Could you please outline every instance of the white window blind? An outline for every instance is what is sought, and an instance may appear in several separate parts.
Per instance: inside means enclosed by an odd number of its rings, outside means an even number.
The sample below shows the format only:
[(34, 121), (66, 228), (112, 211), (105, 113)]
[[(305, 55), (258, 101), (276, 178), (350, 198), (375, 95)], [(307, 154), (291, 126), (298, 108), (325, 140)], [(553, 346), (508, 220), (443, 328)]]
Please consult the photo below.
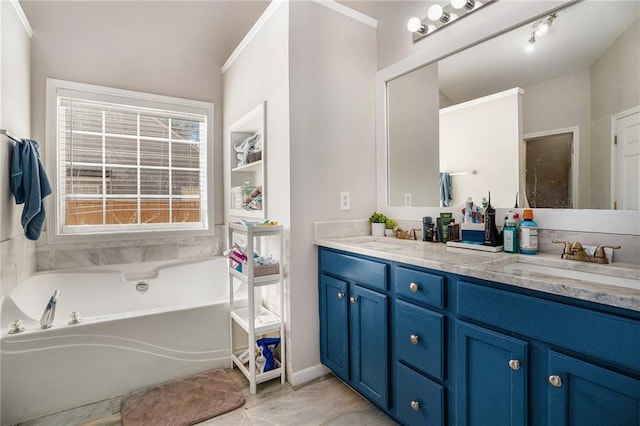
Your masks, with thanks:
[(75, 96), (57, 95), (56, 100), (57, 122), (58, 225), (61, 234), (84, 234), (162, 230), (207, 229), (207, 154), (207, 115), (171, 109), (162, 104), (162, 108), (147, 107), (153, 102), (143, 102), (144, 107), (138, 106), (141, 102), (108, 102), (96, 100), (96, 96)]

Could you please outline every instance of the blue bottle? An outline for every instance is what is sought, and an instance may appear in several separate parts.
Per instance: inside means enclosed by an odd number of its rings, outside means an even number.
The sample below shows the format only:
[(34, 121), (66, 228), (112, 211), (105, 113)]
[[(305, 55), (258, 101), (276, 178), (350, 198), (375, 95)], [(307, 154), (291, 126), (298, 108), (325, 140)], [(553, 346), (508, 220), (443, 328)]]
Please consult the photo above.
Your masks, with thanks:
[(534, 255), (537, 254), (538, 246), (538, 232), (537, 223), (533, 220), (534, 216), (533, 211), (527, 208), (523, 213), (523, 220), (520, 225), (520, 229), (518, 234), (520, 253), (525, 254), (530, 254)]

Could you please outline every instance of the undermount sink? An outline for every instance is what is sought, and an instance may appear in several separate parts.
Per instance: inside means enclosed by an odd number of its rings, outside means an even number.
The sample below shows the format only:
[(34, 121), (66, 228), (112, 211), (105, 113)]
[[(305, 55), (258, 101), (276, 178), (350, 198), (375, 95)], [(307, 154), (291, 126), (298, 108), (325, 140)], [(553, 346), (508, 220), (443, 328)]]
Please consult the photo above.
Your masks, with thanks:
[(528, 258), (523, 256), (519, 256), (511, 262), (502, 265), (504, 272), (516, 274), (522, 272), (541, 274), (549, 276), (579, 280), (599, 284), (605, 284), (640, 289), (640, 278), (632, 275), (638, 275), (638, 271), (632, 272), (623, 273), (620, 268), (608, 265), (596, 265), (580, 262), (551, 259)]

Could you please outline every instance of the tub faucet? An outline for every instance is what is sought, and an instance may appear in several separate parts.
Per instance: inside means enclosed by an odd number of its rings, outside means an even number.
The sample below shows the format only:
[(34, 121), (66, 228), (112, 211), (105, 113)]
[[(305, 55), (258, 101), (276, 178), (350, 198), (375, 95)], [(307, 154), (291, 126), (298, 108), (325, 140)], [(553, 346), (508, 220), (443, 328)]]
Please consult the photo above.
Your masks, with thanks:
[(50, 299), (43, 313), (41, 318), (40, 323), (42, 329), (47, 329), (51, 327), (55, 316), (55, 312), (59, 294), (59, 290), (55, 290), (53, 295)]

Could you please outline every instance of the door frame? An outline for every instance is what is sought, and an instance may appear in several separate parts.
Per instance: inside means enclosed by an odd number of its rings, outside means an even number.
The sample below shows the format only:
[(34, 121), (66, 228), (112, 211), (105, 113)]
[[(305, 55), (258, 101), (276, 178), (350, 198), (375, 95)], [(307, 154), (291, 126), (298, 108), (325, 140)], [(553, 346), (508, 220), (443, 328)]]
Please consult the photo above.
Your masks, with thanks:
[(617, 162), (617, 152), (616, 135), (617, 137), (616, 124), (617, 120), (621, 119), (627, 116), (635, 114), (640, 112), (640, 105), (611, 115), (610, 129), (611, 159), (610, 189), (610, 208), (615, 210), (616, 196), (616, 184)]
[(524, 201), (524, 207), (529, 207), (525, 189), (526, 187), (526, 174), (524, 168), (524, 164), (526, 164), (526, 148), (525, 143), (527, 139), (549, 136), (566, 133), (572, 133), (572, 142), (571, 167), (572, 171), (571, 182), (571, 194), (572, 200), (570, 208), (577, 208), (579, 199), (579, 173), (578, 169), (579, 149), (579, 125), (573, 127), (569, 127), (531, 133), (523, 134), (521, 142), (521, 149), (522, 166), (520, 171), (521, 191), (520, 199)]

